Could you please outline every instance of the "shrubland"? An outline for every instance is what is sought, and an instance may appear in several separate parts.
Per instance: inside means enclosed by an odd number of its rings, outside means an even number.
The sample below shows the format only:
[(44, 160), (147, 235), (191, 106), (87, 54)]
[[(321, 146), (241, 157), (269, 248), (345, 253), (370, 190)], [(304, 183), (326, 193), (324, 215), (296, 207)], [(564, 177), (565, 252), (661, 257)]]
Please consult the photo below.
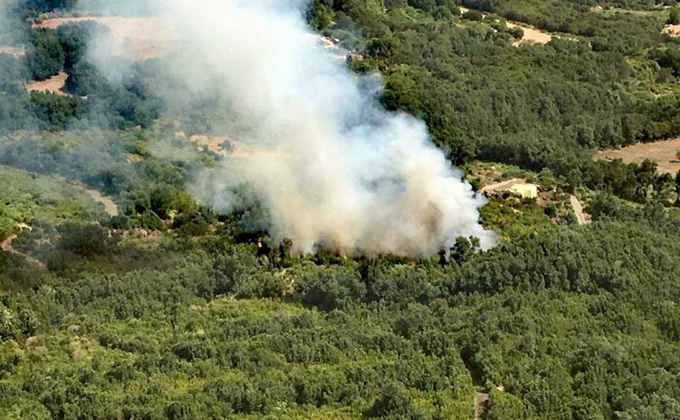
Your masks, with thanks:
[[(26, 29), (31, 43), (26, 59), (0, 55), (5, 71), (0, 79), (0, 240), (17, 233), (11, 247), (25, 255), (0, 250), (0, 413), (7, 418), (473, 418), (474, 391), (490, 394), (482, 419), (680, 418), (680, 317), (675, 305), (679, 298), (680, 178), (657, 173), (654, 163), (592, 162), (591, 150), (678, 135), (675, 59), (676, 41), (660, 34), (668, 12), (651, 2), (419, 1), (314, 1), (309, 16), (311, 24), (359, 53), (350, 64), (357, 73), (379, 70), (384, 76), (383, 104), (391, 110), (407, 111), (426, 120), (437, 145), (446, 149), (476, 190), (493, 181), (520, 177), (540, 185), (541, 201), (497, 194), (481, 209), (480, 222), (497, 233), (497, 245), (482, 251), (476, 238), (462, 238), (436, 256), (411, 258), (389, 255), (346, 255), (321, 248), (311, 255), (291, 255), (292, 242), (274, 243), (254, 220), (262, 215), (261, 203), (253, 198), (235, 213), (217, 214), (186, 192), (198, 169), (212, 166), (221, 158), (177, 135), (177, 120), (158, 118), (162, 107), (148, 86), (152, 63), (140, 63), (127, 86), (113, 85), (82, 58), (82, 44), (96, 26), (77, 24), (54, 31)], [(548, 45), (514, 44), (515, 37), (502, 22), (507, 18), (556, 33)], [(61, 69), (68, 71), (67, 97), (23, 91), (25, 79), (49, 77)], [(580, 196), (593, 222), (578, 226), (567, 202), (572, 193)], [(113, 199), (120, 213), (111, 217), (82, 188), (93, 188)], [(68, 2), (27, 2), (26, 15), (70, 6)], [(208, 128), (199, 109), (181, 121), (196, 132)], [(610, 6), (650, 13), (617, 13)], [(461, 16), (460, 6), (477, 12)]]

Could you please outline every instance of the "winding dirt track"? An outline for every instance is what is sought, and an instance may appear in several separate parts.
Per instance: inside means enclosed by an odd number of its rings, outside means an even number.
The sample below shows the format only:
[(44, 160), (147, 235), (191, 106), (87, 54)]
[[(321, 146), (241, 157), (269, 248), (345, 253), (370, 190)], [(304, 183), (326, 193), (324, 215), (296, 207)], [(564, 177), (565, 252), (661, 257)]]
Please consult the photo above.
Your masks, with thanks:
[[(100, 191), (89, 188), (78, 182), (74, 182), (73, 184), (82, 189), (92, 198), (92, 200), (103, 205), (106, 213), (111, 216), (116, 216), (119, 214), (119, 210), (112, 198), (104, 195)], [(0, 243), (0, 247), (3, 251), (12, 253), (23, 257), (28, 261), (36, 265), (42, 270), (46, 270), (47, 268), (45, 264), (29, 255), (16, 250), (12, 245), (13, 241), (17, 238), (17, 234), (12, 234)], [(23, 223), (19, 224), (20, 229), (25, 230), (23, 229), (31, 230), (31, 227)]]
[[(26, 260), (35, 265), (42, 270), (48, 270), (45, 264), (29, 255), (21, 252), (13, 248), (12, 243), (17, 237), (15, 233), (4, 240), (0, 245), (0, 249), (6, 252), (12, 253), (16, 255), (24, 257)], [(31, 230), (31, 227), (25, 224), (20, 224), (19, 226), (22, 230), (25, 229)]]

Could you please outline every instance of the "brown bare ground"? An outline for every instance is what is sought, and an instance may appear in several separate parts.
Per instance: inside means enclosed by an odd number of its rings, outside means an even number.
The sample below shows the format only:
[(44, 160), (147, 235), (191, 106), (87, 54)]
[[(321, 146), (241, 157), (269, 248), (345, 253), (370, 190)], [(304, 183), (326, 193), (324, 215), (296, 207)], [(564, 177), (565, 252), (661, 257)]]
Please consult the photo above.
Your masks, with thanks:
[[(225, 143), (229, 143), (229, 139), (226, 137), (210, 137), (206, 135), (192, 135), (190, 138), (191, 142), (195, 144), (201, 151), (206, 150), (212, 151), (214, 153), (220, 155), (225, 156), (229, 153), (221, 146)], [(184, 135), (183, 131), (181, 136), (185, 136)]]
[(514, 185), (518, 183), (524, 183), (527, 181), (521, 178), (513, 178), (511, 179), (487, 185), (481, 188), (481, 192), (488, 194), (493, 193), (499, 191), (503, 191), (508, 189)]
[(552, 40), (553, 36), (549, 33), (543, 32), (535, 28), (531, 27), (527, 25), (521, 25), (507, 21), (506, 24), (509, 28), (519, 27), (523, 30), (524, 34), (522, 39), (512, 44), (518, 47), (521, 43), (530, 42), (535, 43), (546, 44)]
[(119, 213), (118, 207), (115, 203), (111, 197), (103, 195), (100, 191), (87, 187), (81, 183), (75, 182), (74, 184), (79, 187), (83, 189), (95, 202), (100, 203), (104, 206), (105, 212), (110, 216), (117, 216)]
[[(17, 237), (17, 234), (13, 234), (0, 243), (0, 247), (3, 251), (15, 254), (24, 257), (28, 261), (33, 264), (37, 266), (42, 270), (46, 270), (47, 268), (45, 264), (29, 255), (21, 252), (13, 248), (12, 243)], [(29, 230), (33, 229), (31, 227), (23, 223), (19, 224), (19, 228), (23, 230), (25, 229)]]
[(474, 403), (475, 415), (474, 419), (477, 420), (481, 419), (481, 415), (484, 409), (485, 404), (489, 401), (489, 393), (483, 393), (476, 391), (474, 393)]
[(93, 16), (85, 16), (83, 17), (69, 17), (49, 18), (35, 25), (37, 27), (55, 29), (62, 25), (75, 22), (92, 21), (108, 27), (114, 40), (111, 46), (112, 54), (139, 61), (143, 61), (162, 57), (168, 54), (177, 40), (177, 36), (169, 25), (160, 17), (134, 17), (112, 16), (103, 17)]
[[(510, 28), (521, 27), (524, 32), (523, 38), (513, 43), (514, 46), (518, 46), (523, 43), (528, 42), (546, 44), (552, 40), (553, 35), (535, 28), (528, 25), (515, 23), (510, 21), (506, 21), (506, 25)], [(458, 7), (462, 14), (471, 10), (469, 8), (463, 7)], [(483, 12), (482, 15), (486, 18), (488, 14)]]
[(116, 216), (119, 214), (117, 205), (113, 201), (111, 198), (103, 195), (99, 191), (91, 189), (85, 188), (85, 190), (91, 197), (94, 201), (103, 204), (104, 207), (107, 214), (111, 216)]
[[(200, 151), (209, 150), (216, 154), (227, 157), (242, 159), (268, 159), (277, 158), (281, 155), (275, 151), (252, 147), (240, 141), (231, 139), (225, 136), (212, 137), (205, 135), (192, 135), (189, 140), (197, 146)], [(222, 146), (226, 143), (230, 146), (227, 150)]]
[(676, 139), (648, 143), (641, 143), (619, 149), (613, 149), (597, 152), (594, 157), (595, 160), (606, 160), (621, 159), (625, 162), (630, 163), (640, 163), (647, 159), (654, 161), (658, 166), (658, 171), (664, 173), (676, 174), (680, 169), (680, 159), (676, 158), (676, 154), (680, 149), (680, 138)]
[(78, 181), (70, 181), (71, 184), (79, 188), (80, 188), (92, 198), (92, 200), (103, 205), (106, 213), (110, 216), (116, 216), (120, 213), (118, 207), (114, 201), (112, 197), (107, 196), (103, 194), (99, 191), (88, 187), (84, 184)]
[(666, 34), (673, 37), (680, 37), (680, 25), (668, 25), (663, 28), (662, 33)]
[(575, 196), (571, 195), (570, 198), (570, 203), (576, 215), (578, 224), (583, 226), (589, 222), (584, 212), (583, 207), (580, 201)]
[(46, 80), (37, 82), (31, 82), (26, 85), (26, 91), (32, 92), (53, 93), (62, 96), (71, 96), (63, 91), (68, 75), (66, 72), (62, 71), (56, 75)]

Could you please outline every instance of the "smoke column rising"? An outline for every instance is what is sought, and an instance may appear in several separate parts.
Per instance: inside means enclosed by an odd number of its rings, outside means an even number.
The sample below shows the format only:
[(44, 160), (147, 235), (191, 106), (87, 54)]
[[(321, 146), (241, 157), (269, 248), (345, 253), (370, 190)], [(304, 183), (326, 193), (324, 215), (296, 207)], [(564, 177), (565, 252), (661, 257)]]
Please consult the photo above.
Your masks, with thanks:
[[(484, 247), (490, 246), (494, 238), (478, 224), (478, 209), (482, 202), (460, 178), (440, 150), (433, 146), (424, 123), (408, 115), (389, 113), (379, 106), (369, 80), (352, 74), (328, 51), (323, 49), (302, 18), (302, 1), (232, 0), (205, 0), (190, 2), (183, 0), (162, 0), (159, 8), (176, 31), (182, 47), (168, 59), (167, 74), (189, 86), (186, 96), (217, 95), (228, 104), (239, 129), (229, 133), (253, 151), (252, 157), (227, 158), (216, 168), (199, 175), (192, 189), (199, 199), (214, 206), (217, 211), (227, 212), (235, 203), (228, 191), (231, 186), (249, 183), (260, 197), (271, 216), (270, 233), (275, 240), (291, 238), (298, 252), (312, 252), (319, 244), (348, 254), (385, 252), (412, 256), (433, 254), (462, 235), (479, 237)], [(180, 101), (182, 95), (168, 94), (171, 101)]]

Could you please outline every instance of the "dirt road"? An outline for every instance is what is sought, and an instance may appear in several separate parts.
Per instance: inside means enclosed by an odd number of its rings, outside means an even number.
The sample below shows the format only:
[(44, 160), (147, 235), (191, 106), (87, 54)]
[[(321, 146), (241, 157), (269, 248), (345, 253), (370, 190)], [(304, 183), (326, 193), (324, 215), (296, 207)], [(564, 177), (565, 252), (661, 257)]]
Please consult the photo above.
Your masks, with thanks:
[(91, 197), (94, 201), (103, 204), (104, 207), (107, 214), (111, 216), (118, 216), (119, 212), (117, 206), (111, 197), (106, 196), (102, 195), (99, 191), (93, 189), (83, 188)]
[(37, 82), (31, 82), (26, 85), (26, 90), (30, 92), (54, 93), (60, 96), (71, 96), (63, 91), (68, 75), (66, 72), (62, 71), (56, 75), (46, 80)]
[(475, 390), (474, 397), (475, 420), (481, 419), (481, 415), (486, 402), (489, 400), (489, 394), (476, 391)]
[[(18, 237), (14, 233), (4, 240), (0, 245), (0, 249), (6, 252), (12, 253), (24, 257), (28, 261), (33, 264), (37, 266), (42, 270), (46, 270), (47, 268), (45, 264), (29, 255), (21, 252), (13, 248), (12, 243)], [(19, 226), (22, 230), (25, 229), (32, 230), (29, 226), (25, 224), (20, 224)]]
[(584, 212), (583, 209), (582, 205), (578, 199), (573, 195), (571, 195), (570, 198), (570, 202), (575, 214), (576, 214), (577, 220), (579, 225), (584, 225), (588, 223), (588, 221)]
[(498, 191), (503, 191), (508, 189), (514, 185), (518, 183), (523, 183), (527, 180), (520, 178), (513, 178), (508, 180), (502, 181), (497, 183), (489, 184), (481, 188), (481, 192), (486, 193), (492, 193)]
[(101, 192), (95, 189), (89, 188), (83, 184), (79, 182), (73, 182), (73, 185), (83, 189), (95, 202), (100, 203), (104, 206), (105, 212), (110, 216), (119, 216), (119, 211), (118, 207), (114, 201), (113, 198), (102, 194)]

